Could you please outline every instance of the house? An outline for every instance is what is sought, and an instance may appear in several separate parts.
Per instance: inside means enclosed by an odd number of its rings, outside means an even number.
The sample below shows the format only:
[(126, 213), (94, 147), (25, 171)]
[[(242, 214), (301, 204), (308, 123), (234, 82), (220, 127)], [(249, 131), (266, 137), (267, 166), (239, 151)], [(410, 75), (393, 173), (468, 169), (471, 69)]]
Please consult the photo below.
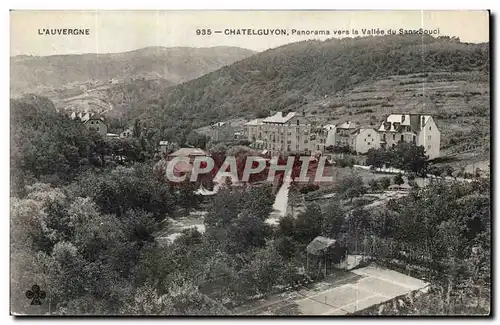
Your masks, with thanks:
[(211, 137), (213, 141), (219, 142), (223, 142), (233, 140), (235, 137), (235, 131), (233, 127), (227, 122), (218, 122), (210, 126), (210, 137)]
[(256, 148), (269, 150), (272, 154), (276, 154), (286, 152), (290, 153), (311, 154), (310, 134), (311, 136), (311, 122), (302, 115), (292, 112), (287, 113), (277, 112), (269, 117), (258, 119), (248, 122), (245, 126), (248, 139), (253, 143)]
[(327, 135), (325, 145), (325, 147), (334, 146), (335, 144), (335, 139), (336, 125), (330, 124), (328, 124), (322, 127), (327, 131)]
[(98, 133), (103, 137), (107, 135), (108, 127), (104, 121), (104, 119), (101, 115), (97, 114), (94, 115), (84, 122), (86, 127), (90, 130)]
[(175, 157), (189, 157), (190, 161), (194, 161), (195, 157), (200, 156), (209, 156), (209, 154), (203, 150), (198, 148), (180, 148), (180, 149), (168, 155), (169, 158), (171, 159)]
[(380, 148), (380, 136), (376, 129), (370, 128), (358, 128), (351, 132), (350, 141), (349, 146), (352, 151), (356, 153), (363, 154), (369, 152), (367, 150)]
[(326, 128), (322, 127), (317, 127), (319, 128), (313, 128), (311, 132), (310, 139), (310, 146), (311, 152), (322, 153), (325, 151), (326, 143), (328, 135), (328, 131)]
[(128, 138), (133, 137), (134, 134), (132, 129), (130, 128), (128, 128), (124, 130), (120, 133), (119, 137), (123, 139), (124, 138)]
[(344, 147), (349, 147), (351, 140), (351, 133), (359, 127), (358, 123), (349, 121), (348, 121), (336, 126), (335, 131), (335, 146)]
[(164, 155), (175, 150), (179, 148), (179, 146), (177, 142), (164, 141), (164, 140), (159, 142), (159, 152)]
[(402, 141), (414, 144), (418, 146), (423, 146), (425, 153), (429, 159), (434, 159), (440, 156), (440, 132), (432, 116), (424, 114), (390, 114), (382, 122), (378, 129), (381, 139), (381, 148), (394, 148), (398, 142)]
[(234, 138), (237, 140), (246, 140), (246, 138), (243, 132), (238, 131), (234, 133)]
[(74, 110), (69, 117), (73, 120), (77, 119), (83, 122), (89, 121), (90, 115), (89, 113), (81, 113), (83, 112), (76, 113)]
[(253, 143), (260, 139), (263, 144), (262, 137), (262, 127), (263, 125), (262, 118), (257, 118), (259, 119), (255, 119), (248, 122), (244, 125), (244, 133), (246, 136), (247, 140)]
[[(176, 157), (184, 158), (185, 157), (189, 158), (189, 162), (184, 159), (175, 163), (172, 170), (173, 175), (179, 177), (185, 175), (189, 178), (193, 167), (193, 163), (196, 157), (203, 156), (209, 156), (209, 154), (203, 150), (198, 148), (180, 148), (180, 149), (168, 155), (168, 161), (170, 161)], [(203, 176), (203, 174), (200, 179), (203, 179), (204, 177), (208, 177), (207, 175)]]
[(306, 269), (307, 273), (312, 274), (327, 276), (327, 274), (334, 270), (341, 262), (346, 260), (347, 256), (347, 247), (334, 239), (321, 236), (316, 236), (306, 247), (307, 260), (306, 265)]

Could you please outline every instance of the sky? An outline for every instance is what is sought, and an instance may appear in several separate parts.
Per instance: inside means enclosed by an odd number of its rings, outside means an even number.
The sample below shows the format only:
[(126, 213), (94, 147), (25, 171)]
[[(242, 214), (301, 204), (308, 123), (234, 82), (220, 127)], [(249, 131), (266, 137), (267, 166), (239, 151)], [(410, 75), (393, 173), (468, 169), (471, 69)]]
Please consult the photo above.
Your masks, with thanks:
[[(219, 34), (205, 35), (196, 35), (197, 29), (223, 30), (228, 29), (260, 29), (315, 30), (346, 30), (358, 29), (361, 36), (361, 29), (415, 29), (422, 28), (432, 30), (439, 29), (439, 36), (458, 36), (462, 42), (480, 43), (489, 41), (489, 13), (485, 11), (250, 11), (131, 11), (74, 11), (11, 11), (10, 16), (10, 55), (35, 55), (40, 56), (64, 54), (95, 53), (113, 53), (129, 51), (149, 46), (163, 46), (167, 47), (182, 46), (196, 47), (235, 46), (260, 51), (290, 43), (310, 39), (327, 39), (335, 36), (278, 35), (244, 36)], [(89, 29), (90, 35), (38, 35), (44, 29), (62, 29), (64, 28)]]

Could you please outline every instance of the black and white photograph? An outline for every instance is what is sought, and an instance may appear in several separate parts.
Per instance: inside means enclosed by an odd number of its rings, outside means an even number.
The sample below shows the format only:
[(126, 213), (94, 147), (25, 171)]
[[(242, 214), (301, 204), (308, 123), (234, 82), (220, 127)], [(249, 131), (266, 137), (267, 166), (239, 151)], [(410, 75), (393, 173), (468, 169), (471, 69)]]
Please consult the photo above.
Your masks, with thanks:
[(492, 315), (491, 142), (492, 133), (490, 11), (484, 10), (10, 10), (10, 18), (10, 122), (10, 293), (10, 314), (16, 316), (230, 316), (235, 317), (290, 316), (356, 317), (391, 316), (488, 316)]

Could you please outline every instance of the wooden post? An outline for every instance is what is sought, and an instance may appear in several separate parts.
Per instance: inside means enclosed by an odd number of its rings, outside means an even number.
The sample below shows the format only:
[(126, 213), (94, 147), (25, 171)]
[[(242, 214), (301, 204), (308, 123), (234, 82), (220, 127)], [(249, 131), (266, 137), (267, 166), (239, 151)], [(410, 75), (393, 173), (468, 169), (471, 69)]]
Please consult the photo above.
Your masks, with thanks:
[(308, 260), (308, 252), (306, 252), (306, 271), (307, 275), (309, 275)]
[(326, 254), (324, 251), (324, 268), (325, 280), (327, 276), (326, 258)]

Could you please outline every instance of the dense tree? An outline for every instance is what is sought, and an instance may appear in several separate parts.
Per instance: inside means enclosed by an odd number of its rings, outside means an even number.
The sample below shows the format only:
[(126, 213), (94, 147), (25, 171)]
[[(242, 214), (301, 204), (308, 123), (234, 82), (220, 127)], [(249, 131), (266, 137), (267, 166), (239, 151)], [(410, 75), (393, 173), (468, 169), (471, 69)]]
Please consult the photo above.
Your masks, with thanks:
[(394, 178), (394, 184), (398, 185), (402, 185), (404, 182), (404, 180), (401, 174), (399, 172)]
[(336, 193), (342, 198), (351, 200), (356, 197), (360, 196), (366, 193), (366, 189), (362, 178), (358, 175), (353, 173), (340, 179), (336, 185), (335, 188)]
[(391, 184), (391, 179), (388, 177), (383, 177), (378, 180), (378, 183), (381, 189), (385, 190), (388, 189)]
[(375, 179), (371, 179), (368, 184), (369, 184), (370, 188), (372, 192), (378, 191), (380, 187), (379, 184), (379, 182)]
[(175, 198), (171, 193), (169, 187), (164, 183), (155, 179), (152, 170), (152, 166), (137, 164), (130, 167), (118, 167), (109, 171), (97, 173), (90, 171), (81, 175), (78, 182), (71, 186), (72, 190), (79, 195), (92, 197), (103, 213), (110, 213), (120, 215), (130, 209), (139, 208), (151, 213), (159, 220), (164, 218), (173, 208)]
[(425, 149), (421, 146), (417, 146), (411, 143), (401, 142), (393, 149), (392, 155), (393, 157), (393, 167), (399, 168), (407, 172), (411, 172), (425, 177), (427, 172), (428, 164), (427, 158), (428, 158), (425, 154)]
[(385, 165), (401, 169), (404, 171), (417, 174), (423, 176), (427, 175), (428, 163), (424, 148), (411, 143), (403, 142), (399, 142), (394, 148), (388, 149), (378, 148), (380, 149), (370, 149), (367, 154), (367, 164), (378, 168)]
[(322, 234), (328, 237), (337, 238), (342, 229), (345, 222), (345, 212), (340, 202), (336, 200), (330, 203), (330, 204), (326, 206), (323, 213)]
[(294, 235), (296, 240), (301, 243), (308, 243), (317, 236), (321, 234), (323, 217), (322, 214), (321, 209), (318, 205), (314, 204), (310, 204), (306, 206), (306, 210), (298, 215), (294, 227), (295, 228)]

